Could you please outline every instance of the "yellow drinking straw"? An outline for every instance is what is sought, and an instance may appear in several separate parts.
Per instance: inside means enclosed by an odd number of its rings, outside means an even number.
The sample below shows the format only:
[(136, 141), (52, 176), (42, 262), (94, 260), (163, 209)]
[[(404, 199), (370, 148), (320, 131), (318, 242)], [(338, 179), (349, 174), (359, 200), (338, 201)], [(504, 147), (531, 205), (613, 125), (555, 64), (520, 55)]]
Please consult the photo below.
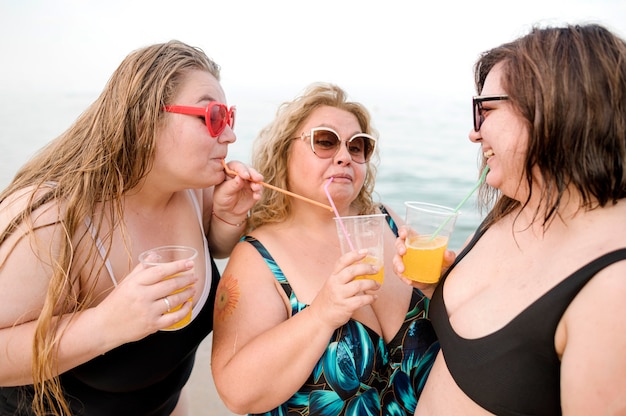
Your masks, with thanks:
[[(257, 182), (253, 181), (251, 182), (257, 183), (263, 186), (274, 190), (291, 196), (300, 199), (328, 210), (332, 212), (333, 208), (329, 206), (310, 199), (305, 197), (283, 189), (277, 187), (261, 181)], [(238, 173), (227, 166), (226, 162), (222, 158), (222, 164), (226, 173), (233, 176), (238, 176)]]

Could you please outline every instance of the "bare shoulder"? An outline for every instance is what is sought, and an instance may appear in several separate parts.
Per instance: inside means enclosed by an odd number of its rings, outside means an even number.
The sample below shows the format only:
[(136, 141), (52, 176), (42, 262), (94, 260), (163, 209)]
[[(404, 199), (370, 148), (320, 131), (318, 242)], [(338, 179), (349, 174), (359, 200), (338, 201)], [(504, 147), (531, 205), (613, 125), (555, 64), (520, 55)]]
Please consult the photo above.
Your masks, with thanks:
[(37, 189), (33, 186), (19, 190), (7, 196), (0, 204), (0, 230), (4, 231), (9, 224), (24, 211), (32, 212), (30, 219), (38, 225), (44, 225), (58, 220), (60, 207), (55, 199), (45, 197), (53, 189), (45, 185)]
[[(591, 349), (595, 345), (602, 345), (605, 352), (614, 346), (623, 345), (626, 351), (626, 331), (614, 330), (618, 328), (626, 328), (626, 316), (623, 305), (626, 298), (626, 259), (616, 262), (606, 267), (593, 276), (572, 301), (564, 315), (557, 336), (557, 349), (561, 352), (568, 351), (578, 351), (578, 346), (586, 346)], [(598, 344), (600, 339), (604, 338), (605, 342)]]
[[(603, 298), (608, 302), (615, 301), (622, 302), (626, 296), (626, 269), (626, 257), (621, 260), (617, 261), (601, 270), (594, 276), (591, 279), (580, 292), (579, 296), (586, 301), (601, 302)], [(599, 305), (594, 306), (598, 307)]]
[[(626, 389), (626, 336), (626, 315), (623, 304), (626, 297), (626, 259), (619, 259), (594, 275), (578, 294), (565, 313), (563, 321), (565, 330), (561, 332), (565, 341), (562, 347), (562, 401), (563, 413), (598, 414), (622, 414), (626, 409), (626, 401), (623, 394)], [(609, 214), (602, 219), (605, 232), (597, 247), (599, 253), (612, 251), (626, 248), (626, 222), (622, 221), (626, 213), (626, 204), (621, 200), (620, 203), (605, 210)], [(592, 390), (588, 386), (596, 386)]]
[(280, 315), (280, 319), (286, 319), (283, 294), (270, 268), (256, 248), (248, 242), (244, 241), (238, 243), (233, 250), (224, 271), (217, 290), (215, 309), (215, 322), (216, 328), (233, 321), (238, 321), (247, 326), (264, 315), (266, 320), (269, 315), (276, 314)]
[(622, 309), (623, 302), (626, 297), (626, 265), (626, 257), (607, 266), (594, 275), (581, 290), (571, 304), (568, 313), (578, 313), (587, 314), (592, 310), (616, 308)]
[[(586, 414), (617, 414), (613, 411), (618, 408), (624, 410), (626, 403), (623, 398), (623, 393), (626, 389), (626, 331), (626, 316), (623, 305), (626, 297), (626, 260), (621, 260), (607, 267), (598, 273), (589, 281), (570, 305), (562, 321), (565, 330), (561, 332), (564, 342), (560, 347), (557, 336), (557, 348), (562, 352), (562, 394), (564, 414), (575, 409)], [(597, 387), (589, 390), (590, 384)]]
[(37, 199), (38, 195), (33, 195), (32, 189), (25, 189), (6, 198), (0, 206), (0, 234), (2, 238), (0, 246), (0, 328), (36, 319), (43, 304), (52, 272), (53, 259), (57, 255), (61, 241), (67, 237), (59, 222), (60, 207), (53, 201), (46, 202), (34, 208), (30, 214), (20, 219), (21, 213), (31, 206), (33, 198)]
[(256, 337), (279, 323), (288, 319), (285, 297), (271, 270), (257, 250), (247, 241), (237, 243), (225, 268), (217, 290), (215, 304), (212, 361), (214, 368), (220, 368), (236, 351)]
[(270, 279), (273, 275), (269, 267), (260, 252), (249, 241), (239, 241), (235, 246), (230, 256), (224, 271), (224, 275), (229, 274), (236, 274), (242, 282), (256, 281), (260, 278), (270, 281), (275, 279)]

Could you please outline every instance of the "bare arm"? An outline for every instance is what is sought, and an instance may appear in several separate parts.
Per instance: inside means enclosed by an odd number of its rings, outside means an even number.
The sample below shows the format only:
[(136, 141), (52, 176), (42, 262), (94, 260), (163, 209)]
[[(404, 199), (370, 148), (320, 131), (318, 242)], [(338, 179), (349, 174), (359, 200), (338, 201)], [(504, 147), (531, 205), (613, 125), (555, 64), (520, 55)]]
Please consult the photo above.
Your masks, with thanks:
[(596, 414), (609, 415), (626, 414), (626, 327), (626, 315), (623, 302), (626, 297), (626, 262), (622, 261), (605, 269), (594, 277), (577, 296), (566, 312), (557, 333), (557, 351), (562, 352), (561, 381), (563, 415), (581, 415)]
[[(73, 315), (61, 315), (58, 307), (52, 320), (60, 320), (57, 365), (59, 374), (126, 342), (138, 340), (181, 319), (191, 306), (186, 304), (181, 311), (165, 315), (162, 297), (193, 282), (197, 278), (187, 276), (161, 281), (165, 277), (191, 267), (182, 261), (148, 269), (138, 266), (98, 305)], [(33, 341), (36, 328), (36, 321), (42, 311), (52, 272), (50, 256), (54, 257), (63, 234), (60, 226), (56, 225), (38, 229), (35, 234), (36, 238), (26, 237), (19, 239), (19, 230), (0, 246), (0, 361), (0, 385), (5, 386), (32, 384)], [(169, 298), (173, 305), (182, 303), (192, 294), (194, 288)], [(0, 228), (6, 227), (8, 215), (0, 215)], [(52, 223), (44, 216), (38, 217), (46, 224)], [(78, 294), (78, 288), (74, 288), (74, 295)]]
[[(165, 309), (162, 298), (176, 289), (193, 283), (194, 277), (184, 277), (162, 281), (163, 278), (187, 268), (182, 261), (144, 270), (142, 266), (138, 266), (104, 301), (97, 306), (72, 315), (57, 316), (61, 321), (60, 330), (62, 334), (58, 346), (58, 375), (120, 345), (143, 338), (182, 319), (191, 306), (187, 304), (177, 312), (163, 315)], [(0, 385), (9, 386), (32, 384), (33, 380), (31, 372), (33, 339), (36, 326), (35, 320), (24, 321), (23, 317), (30, 315), (38, 310), (20, 308), (20, 298), (33, 291), (21, 284), (15, 285), (0, 294), (0, 314), (2, 321), (0, 332), (0, 349), (3, 353), (2, 366), (0, 366)], [(169, 297), (171, 304), (180, 304), (193, 295), (193, 289)], [(4, 268), (0, 274), (3, 288), (8, 277), (24, 276), (23, 272), (17, 272)], [(11, 295), (20, 292), (19, 296)]]
[(347, 266), (364, 255), (351, 254), (344, 257), (310, 306), (294, 316), (289, 318), (290, 308), (273, 275), (255, 249), (247, 243), (241, 243), (234, 250), (218, 290), (215, 314), (212, 359), (212, 370), (217, 389), (222, 399), (231, 410), (237, 413), (258, 413), (267, 411), (286, 401), (303, 385), (325, 350), (333, 331), (347, 321), (355, 310), (374, 301), (374, 296), (363, 292), (377, 287), (375, 282), (369, 279), (353, 281), (355, 274), (371, 273), (371, 266), (364, 264)]
[(238, 173), (233, 177), (227, 176), (226, 180), (212, 189), (204, 189), (203, 202), (205, 223), (208, 223), (207, 234), (209, 245), (214, 258), (224, 258), (229, 256), (233, 248), (244, 232), (248, 211), (261, 196), (262, 186), (255, 182), (261, 181), (263, 177), (253, 169), (237, 162), (229, 162), (229, 168)]

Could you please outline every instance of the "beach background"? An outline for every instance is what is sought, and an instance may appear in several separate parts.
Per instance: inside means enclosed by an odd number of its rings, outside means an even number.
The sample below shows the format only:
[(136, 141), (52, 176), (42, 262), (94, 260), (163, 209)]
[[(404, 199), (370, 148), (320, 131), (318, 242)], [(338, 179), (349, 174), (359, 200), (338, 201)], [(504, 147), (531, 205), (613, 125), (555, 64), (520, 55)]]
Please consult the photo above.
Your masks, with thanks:
[[(471, 124), (471, 101), (466, 97), (448, 97), (450, 101), (443, 103), (436, 98), (423, 95), (419, 97), (382, 94), (364, 88), (347, 90), (352, 99), (365, 103), (372, 113), (373, 122), (380, 135), (379, 143), (380, 155), (375, 196), (402, 215), (405, 200), (420, 200), (455, 207), (474, 185), (479, 173), (477, 166), (479, 146), (472, 144), (467, 137)], [(19, 167), (43, 145), (66, 129), (73, 121), (98, 95), (99, 91), (47, 93), (27, 90), (16, 94), (5, 95), (0, 105), (0, 187), (5, 188)], [(250, 161), (252, 142), (257, 132), (271, 120), (280, 103), (295, 97), (304, 88), (260, 89), (225, 87), (229, 103), (237, 105), (238, 110), (235, 130), (238, 140), (229, 147), (228, 160)], [(211, 336), (200, 345), (196, 366), (189, 384), (193, 412), (191, 416), (216, 415), (231, 415), (223, 405), (215, 392), (210, 370), (210, 356)], [(481, 220), (472, 197), (463, 207), (450, 244), (450, 248), (458, 248)], [(222, 260), (217, 263), (222, 271), (226, 261)]]
[[(380, 136), (376, 197), (402, 215), (404, 200), (420, 200), (455, 207), (474, 185), (478, 177), (479, 146), (467, 140), (472, 123), (471, 100), (473, 93), (472, 65), (482, 51), (525, 34), (533, 24), (600, 22), (626, 38), (626, 2), (615, 0), (532, 0), (512, 3), (490, 0), (474, 3), (461, 0), (425, 5), (408, 0), (390, 0), (383, 5), (372, 0), (319, 1), (311, 4), (283, 0), (249, 1), (216, 1), (112, 0), (105, 3), (87, 0), (27, 1), (0, 0), (0, 97), (0, 188), (5, 188), (17, 170), (35, 151), (64, 131), (99, 94), (111, 73), (131, 50), (153, 43), (177, 39), (202, 48), (222, 66), (222, 82), (229, 105), (237, 105), (236, 142), (229, 147), (228, 160), (250, 161), (251, 143), (260, 129), (270, 122), (281, 102), (294, 98), (312, 81), (334, 82), (343, 87), (353, 99), (367, 105)], [(216, 395), (210, 372), (210, 336), (199, 348), (197, 363), (188, 386), (192, 397), (191, 416), (230, 415)], [(458, 249), (482, 219), (472, 196), (463, 207), (449, 248)]]

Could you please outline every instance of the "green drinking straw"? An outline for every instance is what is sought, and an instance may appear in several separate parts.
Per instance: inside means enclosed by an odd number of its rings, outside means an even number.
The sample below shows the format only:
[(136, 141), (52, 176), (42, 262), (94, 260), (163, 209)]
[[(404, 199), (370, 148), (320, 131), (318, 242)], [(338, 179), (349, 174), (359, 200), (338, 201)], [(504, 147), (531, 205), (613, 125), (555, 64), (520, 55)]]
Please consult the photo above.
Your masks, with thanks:
[(452, 215), (449, 216), (430, 237), (429, 241), (432, 241), (434, 239), (450, 220), (454, 214), (458, 213), (460, 209), (469, 198), (478, 188), (484, 181), (489, 170), (489, 166), (485, 166), (485, 167), (478, 181), (471, 190), (465, 197), (456, 207), (453, 211)]

